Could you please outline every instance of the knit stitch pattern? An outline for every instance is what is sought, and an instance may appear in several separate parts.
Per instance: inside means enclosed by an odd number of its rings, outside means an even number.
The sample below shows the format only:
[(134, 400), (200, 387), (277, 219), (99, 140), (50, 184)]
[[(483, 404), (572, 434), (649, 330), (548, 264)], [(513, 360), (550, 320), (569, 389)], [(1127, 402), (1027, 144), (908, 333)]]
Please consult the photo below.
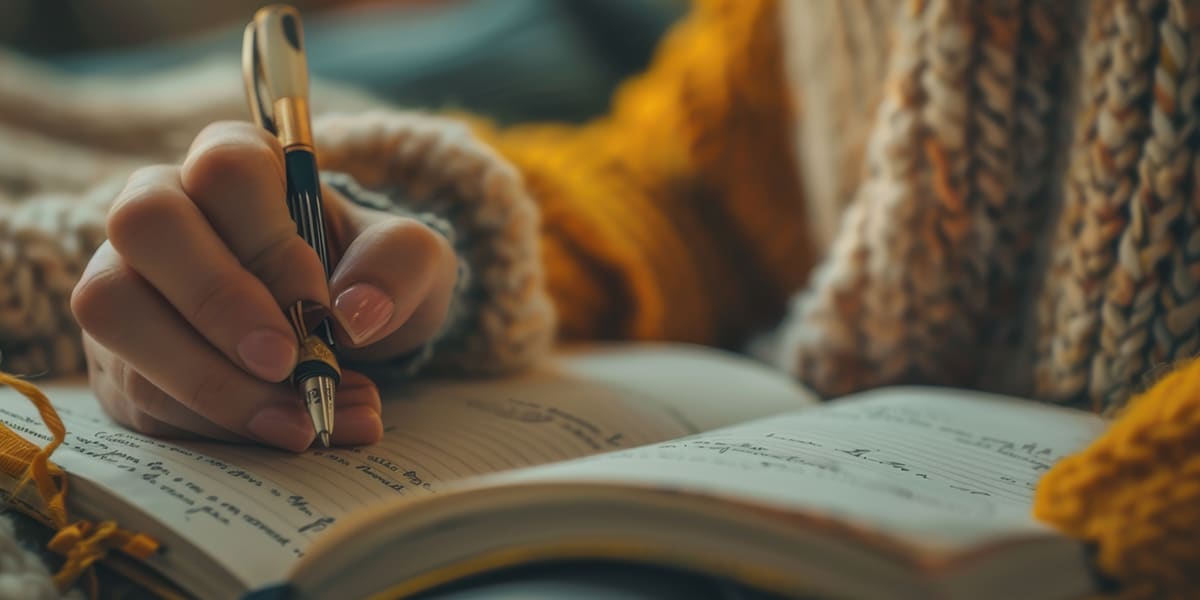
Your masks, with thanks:
[(1022, 328), (1035, 247), (1049, 203), (1047, 164), (1037, 158), (1052, 156), (1058, 140), (1053, 122), (1061, 113), (1061, 71), (1072, 37), (1070, 8), (1058, 2), (980, 2), (933, 1), (909, 3), (896, 15), (887, 93), (876, 108), (862, 181), (844, 214), (840, 229), (809, 285), (794, 299), (777, 362), (830, 397), (886, 383), (927, 382), (980, 387), (987, 380), (995, 390), (1028, 392), (1029, 374), (1013, 367), (1021, 361)]
[[(246, 119), (239, 71), (202, 65), (180, 75), (176, 82), (144, 81), (146, 94), (119, 105), (121, 82), (66, 79), (38, 71), (11, 57), (0, 55), (0, 71), (25, 78), (28, 87), (0, 88), (0, 107), (27, 103), (30, 88), (48, 91), (47, 102), (27, 104), (24, 123), (45, 124), (38, 132), (25, 132), (0, 146), (0, 168), (0, 360), (5, 371), (32, 376), (79, 373), (85, 366), (79, 329), (68, 307), (71, 291), (93, 251), (104, 241), (106, 212), (130, 171), (143, 164), (178, 161), (196, 131), (214, 119)], [(544, 352), (554, 337), (554, 311), (546, 294), (538, 251), (538, 214), (519, 173), (504, 158), (475, 138), (462, 123), (424, 114), (398, 111), (351, 90), (333, 89), (320, 82), (313, 83), (319, 164), (324, 169), (340, 167), (409, 210), (446, 221), (453, 230), (460, 258), (470, 265), (470, 283), (454, 300), (452, 329), (441, 333), (427, 360), (411, 362), (424, 372), (451, 371), (461, 374), (496, 374), (522, 367)], [(170, 94), (196, 99), (188, 111), (158, 100)], [(138, 145), (132, 140), (149, 122), (159, 126)], [(8, 155), (20, 142), (37, 161)], [(63, 98), (89, 97), (97, 103), (69, 103)], [(62, 170), (75, 173), (61, 176), (51, 166), (65, 160)], [(16, 168), (25, 163), (38, 165), (31, 174)], [(334, 106), (350, 112), (335, 115)]]
[[(1200, 246), (1196, 125), (1200, 79), (1197, 3), (1186, 0), (860, 0), (789, 2), (787, 21), (829, 28), (825, 36), (798, 39), (782, 26), (781, 1), (696, 0), (694, 10), (666, 36), (650, 68), (617, 91), (610, 114), (581, 126), (539, 123), (501, 129), (476, 116), (363, 111), (347, 98), (332, 99), (344, 112), (318, 119), (321, 168), (345, 171), (385, 196), (447, 219), (472, 270), (460, 320), (440, 338), (429, 367), (480, 373), (519, 367), (548, 347), (553, 331), (568, 339), (678, 340), (737, 348), (755, 332), (779, 334), (772, 361), (827, 397), (897, 382), (947, 384), (1018, 394), (1110, 414), (1114, 433), (1052, 472), (1039, 491), (1039, 516), (1099, 546), (1100, 567), (1129, 590), (1192, 591), (1182, 574), (1200, 566), (1184, 544), (1196, 540), (1194, 447), (1200, 398), (1192, 388), (1157, 377), (1196, 356), (1200, 328)], [(0, 138), (0, 194), (0, 359), (8, 370), (33, 373), (83, 367), (64, 294), (96, 243), (106, 192), (90, 186), (148, 160), (175, 160), (199, 126), (215, 118), (245, 118), (236, 70), (221, 75), (225, 84), (150, 86), (146, 94), (119, 96), (120, 84), (62, 79), (14, 63), (0, 54), (0, 71), (20, 89), (0, 85)], [(852, 72), (857, 52), (877, 77)], [(823, 119), (828, 110), (836, 125), (795, 130)], [(1121, 407), (1149, 388), (1128, 412)]]
[(1200, 597), (1200, 546), (1195, 539), (1200, 527), (1200, 362), (1193, 362), (1172, 373), (1129, 404), (1119, 420), (1086, 450), (1058, 462), (1038, 483), (1033, 514), (1071, 536), (1095, 545), (1097, 564), (1104, 574), (1119, 584), (1117, 595), (1124, 598), (1186, 599)]
[(425, 372), (448, 372), (463, 375), (505, 373), (527, 365), (545, 354), (553, 340), (555, 311), (546, 292), (538, 245), (539, 214), (517, 171), (491, 148), (478, 140), (463, 122), (421, 113), (378, 110), (353, 114), (329, 114), (313, 122), (317, 147), (325, 150), (320, 159), (321, 168), (348, 173), (362, 185), (379, 191), (413, 211), (439, 215), (454, 225), (454, 243), (461, 260), (470, 266), (471, 283), (456, 297), (451, 330), (444, 333), (431, 353)]
[(467, 116), (479, 133), (520, 169), (543, 216), (542, 239), (549, 291), (559, 313), (560, 336), (567, 339), (672, 340), (738, 348), (749, 332), (774, 327), (782, 316), (788, 296), (804, 281), (814, 257), (799, 198), (801, 194), (790, 128), (793, 118), (787, 91), (776, 3), (762, 0), (699, 0), (691, 13), (663, 39), (652, 67), (615, 91), (611, 113), (579, 127), (539, 122), (501, 129)]
[(70, 590), (65, 594), (61, 594), (54, 586), (50, 573), (40, 557), (18, 543), (13, 524), (8, 515), (0, 515), (0, 598), (31, 600), (51, 600), (55, 599), (76, 600), (83, 600), (84, 596), (78, 588)]

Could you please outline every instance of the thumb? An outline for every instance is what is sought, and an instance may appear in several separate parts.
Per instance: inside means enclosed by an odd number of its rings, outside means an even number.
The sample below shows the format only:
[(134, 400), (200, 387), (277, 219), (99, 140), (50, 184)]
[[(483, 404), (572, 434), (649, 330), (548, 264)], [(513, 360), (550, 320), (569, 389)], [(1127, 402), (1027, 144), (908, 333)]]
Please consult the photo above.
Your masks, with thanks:
[(377, 213), (353, 237), (340, 259), (330, 280), (333, 313), (338, 325), (339, 345), (360, 351), (352, 354), (359, 359), (386, 359), (414, 349), (432, 337), (444, 321), (457, 275), (457, 259), (447, 239), (426, 225), (414, 219)]

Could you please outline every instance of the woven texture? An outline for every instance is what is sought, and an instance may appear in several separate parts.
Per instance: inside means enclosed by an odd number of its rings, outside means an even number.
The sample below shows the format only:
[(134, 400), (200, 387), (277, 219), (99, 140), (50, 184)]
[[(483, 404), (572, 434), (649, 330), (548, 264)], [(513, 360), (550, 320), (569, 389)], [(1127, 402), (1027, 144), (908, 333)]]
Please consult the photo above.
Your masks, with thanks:
[(1033, 514), (1072, 536), (1096, 545), (1096, 561), (1103, 573), (1119, 585), (1118, 598), (1162, 598), (1183, 599), (1200, 597), (1200, 544), (1195, 543), (1200, 529), (1200, 362), (1195, 362), (1169, 376), (1133, 401), (1112, 428), (1086, 450), (1057, 463), (1040, 482)]
[[(1129, 589), (1185, 594), (1196, 557), (1172, 546), (1196, 537), (1197, 525), (1185, 502), (1199, 475), (1180, 458), (1200, 427), (1190, 416), (1200, 401), (1193, 389), (1159, 378), (1195, 356), (1200, 325), (1200, 289), (1196, 133), (1200, 71), (1197, 3), (1184, 0), (857, 0), (777, 3), (766, 0), (696, 0), (693, 11), (665, 37), (651, 67), (616, 92), (610, 114), (581, 126), (538, 124), (499, 129), (474, 115), (433, 116), (410, 112), (362, 112), (373, 103), (339, 90), (317, 89), (323, 167), (349, 172), (368, 186), (451, 222), (474, 275), (461, 329), (449, 333), (429, 364), (455, 370), (517, 368), (546, 348), (555, 329), (564, 338), (668, 339), (740, 347), (757, 333), (772, 333), (771, 360), (826, 396), (904, 382), (946, 384), (1025, 395), (1111, 415), (1115, 434), (1132, 427), (1141, 433), (1105, 438), (1062, 467), (1039, 492), (1039, 515), (1098, 546), (1102, 566)], [(106, 181), (147, 160), (174, 160), (203, 123), (216, 118), (245, 118), (236, 71), (215, 69), (141, 86), (136, 97), (120, 93), (131, 84), (55, 78), (0, 56), (0, 73), (21, 87), (0, 87), (0, 138), (0, 224), (0, 344), (5, 368), (19, 373), (83, 368), (64, 296), (101, 234)], [(1155, 497), (1141, 513), (1118, 499)]]
[[(236, 65), (201, 65), (167, 80), (150, 79), (131, 82), (66, 78), (41, 71), (0, 53), (0, 72), (6, 81), (22, 81), (25, 86), (0, 88), (0, 132), (0, 364), (6, 372), (28, 375), (76, 373), (85, 368), (79, 331), (69, 310), (69, 295), (90, 255), (105, 238), (104, 222), (108, 207), (131, 170), (146, 163), (179, 161), (195, 133), (212, 120), (248, 118)], [(537, 240), (538, 212), (518, 173), (509, 162), (478, 140), (461, 122), (385, 106), (353, 91), (317, 83), (313, 89), (320, 168), (347, 172), (409, 213), (445, 223), (470, 280), (454, 300), (453, 314), (427, 359), (418, 362), (424, 372), (451, 371), (461, 374), (499, 373), (522, 367), (544, 352), (554, 337), (554, 311), (545, 290)], [(192, 98), (185, 108), (172, 99)], [(89, 98), (88, 103), (72, 102), (71, 98)], [(121, 91), (136, 87), (137, 96)]]
[(72, 600), (83, 600), (84, 594), (79, 590), (72, 590), (67, 594), (61, 594), (55, 587), (49, 571), (38, 555), (21, 546), (18, 542), (12, 522), (7, 515), (0, 515), (0, 598), (6, 598), (32, 600), (50, 600), (56, 598), (68, 598)]

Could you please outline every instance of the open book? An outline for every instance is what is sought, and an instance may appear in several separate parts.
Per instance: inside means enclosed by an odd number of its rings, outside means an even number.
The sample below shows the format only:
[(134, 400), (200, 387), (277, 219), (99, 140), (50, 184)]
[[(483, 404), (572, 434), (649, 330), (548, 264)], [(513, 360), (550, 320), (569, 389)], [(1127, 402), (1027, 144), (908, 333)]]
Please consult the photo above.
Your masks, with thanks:
[[(1029, 517), (1032, 491), (1041, 474), (1060, 457), (1086, 445), (1104, 426), (1098, 417), (1019, 400), (934, 388), (889, 388), (820, 404), (786, 376), (741, 358), (710, 350), (668, 345), (595, 347), (563, 353), (533, 372), (505, 380), (421, 382), (386, 390), (384, 403), (385, 439), (376, 446), (289, 453), (262, 448), (148, 438), (111, 424), (83, 385), (39, 383), (67, 425), (67, 441), (51, 458), (70, 474), (69, 508), (74, 516), (117, 520), (124, 528), (150, 534), (167, 548), (144, 565), (197, 598), (230, 597), (284, 585), (298, 598), (402, 596), (498, 568), (546, 561), (596, 559), (655, 564), (730, 578), (770, 592), (850, 598), (1059, 598), (1082, 594), (1092, 586), (1083, 550)], [(0, 420), (38, 444), (48, 439), (32, 404), (8, 388), (0, 390)]]

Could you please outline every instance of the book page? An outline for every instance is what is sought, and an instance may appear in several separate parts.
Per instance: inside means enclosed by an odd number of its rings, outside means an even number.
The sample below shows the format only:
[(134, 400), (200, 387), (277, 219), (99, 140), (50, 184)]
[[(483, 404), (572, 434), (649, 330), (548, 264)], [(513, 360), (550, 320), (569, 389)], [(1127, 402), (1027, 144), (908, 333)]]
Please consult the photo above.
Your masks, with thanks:
[(956, 550), (997, 537), (1048, 531), (1030, 517), (1033, 491), (1041, 475), (1066, 454), (1081, 448), (1101, 432), (1105, 424), (1099, 417), (1062, 408), (964, 392), (937, 389), (899, 388), (839, 400), (817, 410), (775, 416), (681, 439), (496, 477), (504, 481), (555, 480), (630, 484), (730, 497), (736, 500), (845, 522), (868, 531), (880, 532), (932, 550)]
[[(111, 491), (207, 551), (245, 585), (257, 586), (277, 578), (323, 532), (353, 510), (397, 496), (436, 494), (446, 482), (666, 440), (748, 419), (800, 408), (813, 400), (783, 376), (711, 352), (678, 348), (647, 347), (585, 350), (570, 353), (545, 367), (507, 380), (423, 383), (388, 389), (384, 402), (385, 439), (373, 446), (327, 450), (314, 448), (300, 455), (258, 447), (162, 440), (136, 434), (111, 423), (85, 386), (39, 385), (56, 406), (69, 434), (65, 445), (51, 458), (66, 470)], [(0, 390), (0, 420), (38, 444), (49, 441), (31, 403), (7, 388)]]

